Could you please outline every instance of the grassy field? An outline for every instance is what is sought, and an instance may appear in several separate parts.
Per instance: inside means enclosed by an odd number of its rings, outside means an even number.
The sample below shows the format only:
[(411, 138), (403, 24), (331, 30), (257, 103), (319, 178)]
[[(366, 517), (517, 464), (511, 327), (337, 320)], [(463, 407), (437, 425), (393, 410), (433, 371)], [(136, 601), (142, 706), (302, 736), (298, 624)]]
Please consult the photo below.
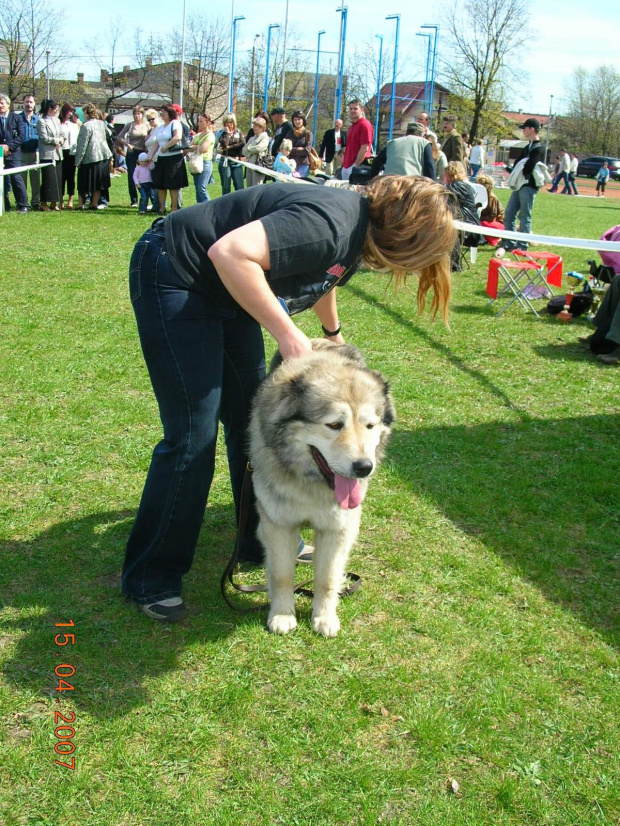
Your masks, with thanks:
[[(599, 364), (575, 342), (588, 323), (536, 319), (515, 307), (496, 320), (484, 292), (489, 251), (481, 249), (476, 267), (456, 276), (450, 329), (416, 316), (413, 290), (394, 295), (382, 276), (359, 273), (339, 297), (344, 332), (391, 381), (399, 418), (387, 458), (371, 490), (350, 568), (363, 576), (363, 588), (341, 605), (342, 635), (327, 641), (309, 630), (309, 600), (299, 598), (300, 628), (285, 639), (266, 634), (263, 614), (235, 614), (221, 600), (217, 581), (232, 547), (234, 514), (222, 456), (194, 564), (183, 593), (192, 614), (178, 626), (158, 626), (124, 601), (118, 587), (124, 546), (159, 429), (156, 408), (142, 360), (126, 286), (128, 255), (149, 220), (120, 205), (104, 213), (10, 214), (2, 219), (1, 453), (0, 822), (5, 826), (223, 826), (420, 824), (424, 826), (582, 826), (620, 823), (619, 669), (620, 435), (619, 370)], [(618, 202), (551, 197), (542, 192), (534, 207), (534, 231), (593, 238), (620, 221)], [(57, 711), (74, 720), (75, 771), (55, 765)], [(565, 250), (564, 270), (586, 270), (586, 252)], [(69, 663), (65, 678), (75, 689), (60, 691), (54, 668)], [(124, 181), (116, 180), (112, 202), (127, 203)], [(312, 313), (299, 321), (309, 335), (320, 331)], [(57, 634), (74, 633), (75, 645), (55, 645)]]

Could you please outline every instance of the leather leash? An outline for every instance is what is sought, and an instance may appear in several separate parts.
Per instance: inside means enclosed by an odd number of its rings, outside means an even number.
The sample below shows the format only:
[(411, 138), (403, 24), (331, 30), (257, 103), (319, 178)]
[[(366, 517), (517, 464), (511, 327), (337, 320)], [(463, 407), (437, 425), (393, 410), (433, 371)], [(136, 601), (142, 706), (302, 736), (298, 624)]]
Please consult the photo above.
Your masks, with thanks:
[[(246, 585), (234, 581), (234, 571), (239, 561), (240, 549), (245, 535), (252, 497), (252, 474), (253, 470), (247, 461), (242, 486), (239, 513), (238, 529), (234, 549), (220, 580), (220, 588), (224, 600), (233, 610), (243, 613), (258, 611), (268, 608), (269, 603), (248, 607), (241, 607), (235, 604), (230, 600), (227, 590), (228, 584), (239, 593), (254, 593), (267, 592), (268, 588), (266, 583)], [(361, 576), (348, 572), (345, 575), (350, 584), (340, 592), (340, 596), (348, 596), (357, 591), (361, 584)], [(313, 584), (313, 579), (309, 579), (295, 586), (294, 593), (312, 598), (315, 594), (309, 586)]]

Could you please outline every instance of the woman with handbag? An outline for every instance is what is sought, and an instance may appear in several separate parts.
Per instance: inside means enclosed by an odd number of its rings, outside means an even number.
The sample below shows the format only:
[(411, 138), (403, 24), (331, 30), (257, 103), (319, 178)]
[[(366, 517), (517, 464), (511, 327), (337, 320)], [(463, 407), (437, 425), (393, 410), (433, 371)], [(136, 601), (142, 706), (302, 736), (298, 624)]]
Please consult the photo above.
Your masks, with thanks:
[(86, 119), (82, 126), (78, 135), (75, 162), (77, 170), (77, 184), (80, 209), (84, 209), (87, 193), (91, 194), (90, 210), (101, 210), (106, 207), (100, 200), (102, 193), (110, 188), (110, 166), (109, 161), (112, 156), (107, 140), (108, 134), (105, 124), (101, 117), (101, 113), (93, 104), (89, 103), (82, 108)]
[(207, 187), (212, 175), (213, 157), (215, 142), (212, 119), (209, 114), (205, 113), (198, 116), (198, 133), (194, 136), (191, 147), (184, 152), (188, 158), (188, 166), (193, 178), (196, 192), (196, 202), (200, 203), (210, 200)]
[[(248, 141), (243, 149), (243, 155), (251, 164), (260, 165), (261, 158), (268, 154), (270, 140), (266, 130), (267, 124), (265, 119), (261, 117), (257, 117), (252, 121), (254, 134)], [(253, 169), (247, 168), (246, 175), (247, 187), (262, 184), (264, 183), (264, 175)]]
[(159, 208), (159, 214), (164, 216), (167, 192), (170, 191), (171, 211), (177, 211), (179, 207), (178, 200), (179, 190), (188, 186), (187, 175), (181, 143), (183, 134), (177, 111), (169, 104), (164, 104), (160, 110), (162, 125), (157, 128), (156, 139), (150, 150), (150, 160), (155, 160), (155, 164), (152, 174), (153, 183), (158, 190)]
[(307, 178), (310, 170), (309, 161), (309, 154), (313, 144), (313, 134), (306, 127), (306, 118), (304, 114), (301, 110), (296, 110), (292, 116), (292, 120), (294, 128), (292, 134), (289, 136), (293, 144), (293, 148), (290, 154), (290, 158), (296, 162), (296, 170), (300, 178)]

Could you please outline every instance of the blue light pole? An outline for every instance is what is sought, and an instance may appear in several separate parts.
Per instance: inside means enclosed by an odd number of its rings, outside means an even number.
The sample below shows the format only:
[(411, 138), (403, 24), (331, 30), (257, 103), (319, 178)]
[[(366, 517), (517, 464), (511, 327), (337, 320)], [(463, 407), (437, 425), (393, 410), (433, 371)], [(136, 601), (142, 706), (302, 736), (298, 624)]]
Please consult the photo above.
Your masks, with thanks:
[[(279, 28), (280, 24), (270, 24), (268, 28), (267, 50), (266, 55), (265, 85), (263, 106), (263, 110), (267, 112), (268, 100), (269, 67), (270, 54), (271, 36), (272, 29)], [(252, 117), (255, 115), (252, 112)]]
[(380, 97), (381, 89), (382, 67), (383, 39), (383, 35), (377, 34), (375, 35), (380, 41), (377, 87), (376, 104), (375, 133), (375, 142), (374, 151), (376, 155), (378, 151), (380, 116)]
[(317, 134), (316, 130), (318, 121), (318, 97), (319, 75), (320, 48), (321, 36), (326, 33), (324, 29), (318, 32), (317, 51), (317, 56), (315, 80), (314, 102), (313, 117), (313, 122), (314, 144), (317, 145)]
[(425, 76), (424, 99), (424, 111), (428, 112), (428, 104), (430, 81), (429, 75), (431, 56), (431, 35), (424, 33), (416, 33), (416, 36), (424, 37), (428, 39), (427, 46), (427, 52)]
[(395, 45), (394, 50), (393, 75), (391, 99), (391, 107), (389, 131), (389, 140), (392, 140), (395, 110), (396, 86), (396, 82), (398, 63), (399, 32), (400, 26), (400, 13), (386, 16), (385, 20), (396, 19)]
[(436, 69), (437, 49), (438, 45), (439, 29), (440, 28), (438, 24), (425, 24), (420, 27), (423, 29), (434, 29), (434, 40), (431, 73), (430, 102), (430, 106), (428, 112), (430, 119), (429, 125), (431, 129), (433, 125), (434, 96)]
[(232, 46), (231, 69), (231, 77), (229, 87), (229, 98), (228, 111), (233, 113), (234, 83), (235, 48), (236, 46), (236, 25), (238, 21), (245, 20), (245, 16), (236, 16), (233, 18), (232, 35)]
[(344, 6), (336, 10), (341, 13), (340, 41), (339, 50), (339, 73), (338, 82), (336, 90), (335, 103), (334, 121), (340, 117), (341, 112), (342, 94), (344, 71), (344, 62), (346, 38), (346, 27), (348, 7)]

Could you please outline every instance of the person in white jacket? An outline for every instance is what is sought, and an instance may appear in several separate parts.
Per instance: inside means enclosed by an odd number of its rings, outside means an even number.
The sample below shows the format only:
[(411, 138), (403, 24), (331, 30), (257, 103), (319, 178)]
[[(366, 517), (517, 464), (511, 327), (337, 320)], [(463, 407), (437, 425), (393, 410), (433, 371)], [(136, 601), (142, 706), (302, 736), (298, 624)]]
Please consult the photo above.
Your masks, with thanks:
[(569, 189), (569, 175), (571, 167), (570, 157), (568, 152), (565, 148), (561, 149), (559, 172), (552, 187), (549, 191), (552, 193), (556, 193), (560, 182), (564, 181), (565, 189)]
[[(252, 125), (254, 132), (254, 136), (250, 138), (243, 148), (242, 153), (246, 160), (258, 166), (261, 158), (268, 153), (270, 140), (266, 130), (267, 124), (264, 118), (259, 116), (253, 119)], [(264, 175), (252, 169), (246, 168), (246, 183), (247, 187), (262, 184), (264, 183)]]

